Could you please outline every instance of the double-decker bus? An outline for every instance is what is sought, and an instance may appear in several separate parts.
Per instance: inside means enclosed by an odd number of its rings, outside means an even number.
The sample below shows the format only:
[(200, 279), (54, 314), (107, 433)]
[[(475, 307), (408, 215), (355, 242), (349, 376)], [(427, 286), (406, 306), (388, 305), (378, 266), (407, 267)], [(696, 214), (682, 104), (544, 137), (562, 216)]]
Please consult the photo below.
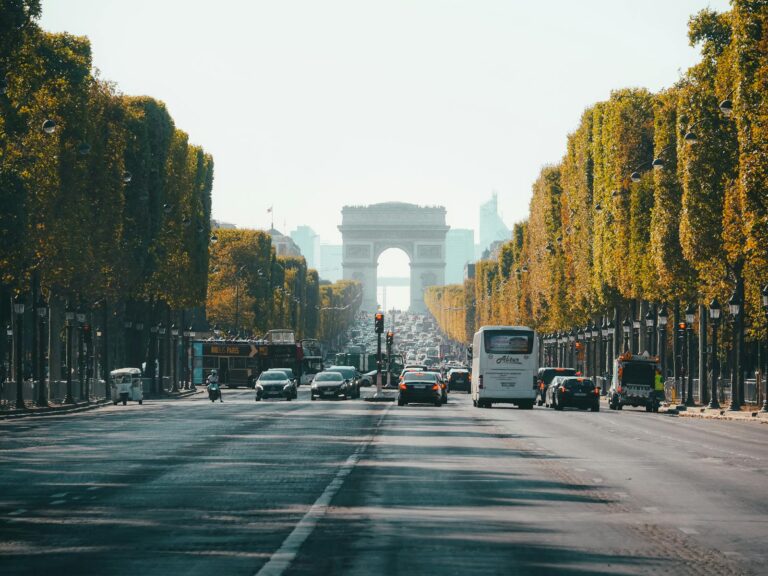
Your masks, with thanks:
[(213, 340), (193, 341), (191, 345), (192, 359), (192, 377), (194, 385), (203, 385), (212, 370), (217, 370), (220, 384), (229, 387), (247, 386), (252, 388), (261, 372), (270, 368), (290, 368), (298, 380), (302, 376), (302, 346), (297, 344), (292, 330), (271, 330), (260, 340)]
[(318, 339), (303, 339), (300, 341), (302, 354), (301, 357), (301, 373), (299, 382), (302, 384), (307, 384), (311, 383), (317, 373), (321, 372), (324, 368), (322, 348)]

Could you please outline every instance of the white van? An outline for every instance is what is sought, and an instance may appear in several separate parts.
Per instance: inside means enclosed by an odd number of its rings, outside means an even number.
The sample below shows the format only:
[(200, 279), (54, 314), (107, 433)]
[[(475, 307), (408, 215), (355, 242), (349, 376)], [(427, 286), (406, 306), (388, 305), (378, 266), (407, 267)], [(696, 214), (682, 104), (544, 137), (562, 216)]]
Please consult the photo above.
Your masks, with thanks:
[(536, 398), (536, 376), (538, 368), (538, 339), (534, 330), (519, 326), (483, 326), (476, 332), (473, 339), (472, 360), (471, 392), (473, 403), (476, 407), (489, 408), (495, 403), (512, 403), (523, 409), (532, 409)]

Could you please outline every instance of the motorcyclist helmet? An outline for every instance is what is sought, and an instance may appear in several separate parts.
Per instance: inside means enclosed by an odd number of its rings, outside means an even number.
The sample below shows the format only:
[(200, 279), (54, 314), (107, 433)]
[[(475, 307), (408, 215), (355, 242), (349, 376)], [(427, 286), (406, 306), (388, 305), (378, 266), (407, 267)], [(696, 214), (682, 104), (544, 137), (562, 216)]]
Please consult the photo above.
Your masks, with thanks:
[(217, 373), (216, 369), (212, 369), (210, 374), (212, 375), (210, 376), (216, 376), (217, 374)]

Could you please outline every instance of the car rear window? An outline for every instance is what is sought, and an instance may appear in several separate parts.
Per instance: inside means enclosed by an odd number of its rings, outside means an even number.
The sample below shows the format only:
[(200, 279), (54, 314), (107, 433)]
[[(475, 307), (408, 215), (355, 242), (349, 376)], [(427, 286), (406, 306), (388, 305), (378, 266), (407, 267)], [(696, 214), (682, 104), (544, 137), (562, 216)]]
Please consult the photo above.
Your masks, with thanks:
[(595, 387), (591, 380), (583, 378), (569, 378), (564, 381), (564, 386), (569, 387), (573, 386), (586, 387)]
[(550, 368), (542, 371), (539, 377), (546, 385), (550, 384), (554, 377), (559, 376), (570, 376), (576, 374), (576, 370), (569, 368)]
[(425, 372), (407, 372), (404, 377), (405, 382), (418, 381), (423, 381), (434, 382), (437, 380), (437, 376), (435, 373)]
[(484, 332), (484, 340), (485, 352), (491, 354), (531, 354), (533, 347), (533, 332), (529, 330), (510, 330), (488, 330)]
[(265, 372), (261, 374), (259, 380), (266, 381), (273, 380), (275, 381), (288, 379), (287, 378), (286, 374), (282, 372)]

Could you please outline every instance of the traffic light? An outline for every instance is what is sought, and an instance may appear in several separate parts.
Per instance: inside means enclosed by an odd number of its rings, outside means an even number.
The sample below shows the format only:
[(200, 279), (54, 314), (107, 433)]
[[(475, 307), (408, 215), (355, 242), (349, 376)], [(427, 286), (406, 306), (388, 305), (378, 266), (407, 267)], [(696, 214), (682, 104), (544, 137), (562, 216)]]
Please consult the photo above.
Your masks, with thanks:
[(387, 346), (391, 346), (393, 345), (394, 333), (390, 331), (386, 333), (386, 342)]
[(375, 313), (375, 332), (379, 334), (384, 333), (384, 314), (380, 312)]

